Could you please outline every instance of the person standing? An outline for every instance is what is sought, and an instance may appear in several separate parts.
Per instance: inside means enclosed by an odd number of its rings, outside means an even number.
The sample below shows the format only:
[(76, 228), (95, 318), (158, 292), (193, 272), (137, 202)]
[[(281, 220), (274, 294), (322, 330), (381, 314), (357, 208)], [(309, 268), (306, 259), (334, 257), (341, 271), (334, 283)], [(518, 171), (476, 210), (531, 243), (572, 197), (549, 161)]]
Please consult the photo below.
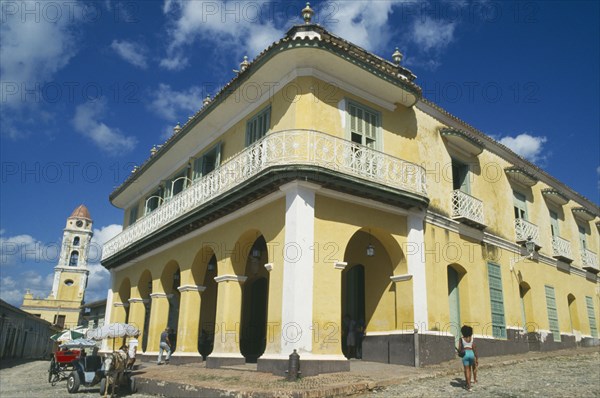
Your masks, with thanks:
[(463, 337), (459, 340), (459, 346), (458, 351), (460, 352), (464, 351), (464, 356), (462, 357), (462, 361), (464, 368), (464, 372), (466, 383), (466, 387), (467, 391), (471, 391), (471, 374), (473, 375), (474, 383), (477, 383), (477, 375), (478, 357), (475, 343), (473, 337), (473, 330), (471, 326), (464, 325), (461, 329), (461, 333)]
[(139, 344), (138, 340), (139, 334), (139, 333), (133, 336), (128, 342), (128, 353), (129, 359), (127, 364), (127, 368), (129, 369), (133, 369), (133, 366), (136, 360), (137, 349)]
[(157, 363), (158, 365), (162, 365), (163, 364), (162, 359), (163, 351), (167, 352), (165, 363), (168, 364), (170, 359), (171, 353), (171, 343), (169, 337), (169, 329), (168, 327), (161, 333), (160, 337), (159, 354)]

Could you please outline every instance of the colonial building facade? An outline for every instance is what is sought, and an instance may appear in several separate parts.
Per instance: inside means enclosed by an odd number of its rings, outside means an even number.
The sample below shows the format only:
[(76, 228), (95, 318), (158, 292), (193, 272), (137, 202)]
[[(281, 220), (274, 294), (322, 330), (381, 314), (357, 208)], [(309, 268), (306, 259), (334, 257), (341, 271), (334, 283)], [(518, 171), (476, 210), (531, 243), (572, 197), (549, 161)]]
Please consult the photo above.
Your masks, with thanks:
[(173, 360), (199, 361), (204, 356), (209, 367), (257, 361), (259, 370), (282, 373), (294, 348), (301, 356), (304, 375), (348, 369), (345, 331), (350, 323), (366, 326), (362, 357), (366, 360), (416, 365), (451, 359), (455, 355), (453, 346), (461, 324), (473, 325), (482, 355), (573, 346), (598, 342), (598, 262), (600, 215), (598, 206), (473, 127), (423, 98), (415, 76), (400, 64), (402, 55), (396, 50), (391, 63), (310, 23), (310, 9), (304, 9), (306, 24), (295, 26), (249, 63), (245, 59), (234, 79), (182, 126), (110, 195), (111, 203), (124, 210), (124, 230), (104, 246), (102, 263), (112, 274), (112, 286), (108, 293), (107, 320), (134, 323), (142, 330), (142, 349), (147, 356), (157, 356), (160, 332), (170, 327), (175, 345)]
[(59, 260), (54, 272), (53, 288), (48, 298), (36, 298), (27, 290), (21, 309), (38, 316), (47, 321), (62, 328), (71, 328), (77, 326), (80, 320), (81, 310), (89, 273), (87, 262), (93, 232), (92, 227), (93, 223), (89, 212), (85, 205), (79, 205), (67, 219), (66, 226), (64, 230)]

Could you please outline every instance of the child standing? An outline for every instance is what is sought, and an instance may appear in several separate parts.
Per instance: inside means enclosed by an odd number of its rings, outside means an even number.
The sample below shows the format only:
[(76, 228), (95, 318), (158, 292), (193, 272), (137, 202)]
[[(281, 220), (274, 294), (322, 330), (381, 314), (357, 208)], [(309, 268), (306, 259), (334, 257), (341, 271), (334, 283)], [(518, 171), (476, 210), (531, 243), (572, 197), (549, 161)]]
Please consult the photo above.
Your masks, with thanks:
[(477, 375), (478, 357), (476, 347), (473, 338), (473, 330), (471, 326), (464, 325), (461, 329), (461, 333), (463, 337), (459, 340), (459, 352), (464, 350), (465, 354), (462, 360), (464, 371), (467, 391), (471, 391), (471, 374), (473, 374), (474, 383), (477, 383)]

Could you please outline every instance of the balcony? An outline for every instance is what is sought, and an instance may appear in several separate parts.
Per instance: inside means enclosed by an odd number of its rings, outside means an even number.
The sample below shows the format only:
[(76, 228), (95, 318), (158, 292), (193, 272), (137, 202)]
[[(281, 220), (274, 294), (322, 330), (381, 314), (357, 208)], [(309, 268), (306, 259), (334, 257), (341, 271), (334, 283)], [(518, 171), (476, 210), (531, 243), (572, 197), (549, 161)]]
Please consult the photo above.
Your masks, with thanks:
[(596, 273), (600, 272), (600, 268), (597, 254), (587, 249), (583, 249), (581, 253), (582, 259), (582, 267), (587, 270)]
[(483, 202), (468, 194), (460, 190), (454, 190), (452, 194), (452, 218), (456, 220), (480, 229), (484, 229), (486, 227), (484, 217)]
[(425, 169), (418, 165), (396, 158), (361, 145), (320, 132), (304, 130), (289, 130), (271, 133), (234, 156), (210, 173), (195, 181), (186, 189), (162, 204), (156, 209), (143, 217), (109, 241), (103, 246), (102, 261), (143, 240), (166, 226), (191, 214), (205, 204), (227, 193), (235, 191), (243, 184), (270, 168), (300, 166), (309, 169), (318, 169), (343, 177), (362, 180), (363, 184), (373, 186), (377, 184), (405, 192), (414, 197), (427, 201)]
[(515, 219), (515, 224), (516, 242), (520, 244), (526, 242), (530, 236), (538, 249), (541, 248), (539, 234), (539, 227), (523, 219)]
[(553, 236), (552, 239), (553, 257), (559, 260), (569, 263), (573, 262), (573, 258), (571, 250), (571, 246), (570, 242), (562, 238), (557, 236)]

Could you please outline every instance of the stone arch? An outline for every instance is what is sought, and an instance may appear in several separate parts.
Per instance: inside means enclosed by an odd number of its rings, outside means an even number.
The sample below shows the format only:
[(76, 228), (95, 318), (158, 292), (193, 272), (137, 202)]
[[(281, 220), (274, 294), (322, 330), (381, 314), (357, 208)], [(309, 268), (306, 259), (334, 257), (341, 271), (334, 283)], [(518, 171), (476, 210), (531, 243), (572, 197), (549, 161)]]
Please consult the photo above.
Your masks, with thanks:
[(169, 329), (169, 338), (171, 342), (171, 349), (173, 353), (176, 350), (177, 342), (177, 331), (179, 318), (180, 300), (180, 293), (178, 289), (181, 283), (181, 274), (178, 262), (174, 260), (170, 260), (163, 269), (160, 279), (160, 285), (167, 297), (169, 305), (167, 320), (167, 326)]
[(535, 315), (533, 303), (533, 294), (531, 286), (525, 281), (521, 281), (519, 284), (519, 292), (521, 309), (521, 313), (523, 328), (527, 332), (536, 332), (538, 329), (535, 319)]
[(150, 317), (152, 302), (150, 295), (153, 290), (153, 281), (151, 272), (147, 269), (140, 274), (138, 282), (138, 290), (140, 297), (143, 301), (144, 307), (144, 319), (142, 328), (141, 332), (142, 338), (142, 343), (141, 347), (144, 353), (147, 349), (149, 330)]
[[(400, 288), (389, 278), (403, 271), (401, 263), (404, 263), (404, 270), (406, 270), (403, 252), (390, 234), (381, 229), (365, 227), (359, 229), (351, 236), (346, 245), (344, 255), (344, 260), (347, 264), (346, 268), (342, 273), (342, 319), (347, 315), (360, 318), (353, 320), (358, 324), (363, 323), (367, 331), (387, 331), (397, 329), (402, 322), (412, 322), (412, 311), (410, 311), (410, 319), (398, 319), (403, 312), (397, 306), (402, 305), (412, 308), (412, 300), (408, 303), (404, 303), (397, 299)], [(364, 295), (364, 303), (353, 303), (355, 294)], [(374, 251), (374, 256), (367, 255), (367, 249), (370, 245)], [(351, 310), (358, 313), (352, 314), (346, 313)]]
[[(270, 275), (264, 266), (268, 261), (269, 253), (265, 238), (260, 230), (254, 229), (247, 231), (240, 236), (236, 245), (239, 249), (240, 256), (244, 261), (237, 264), (233, 264), (237, 274), (247, 277), (242, 286), (242, 303), (240, 337), (240, 352), (245, 357), (247, 362), (254, 362), (264, 353), (266, 346), (269, 288)], [(242, 273), (238, 272), (243, 264)]]
[(446, 266), (446, 271), (448, 302), (448, 322), (443, 329), (453, 335), (458, 339), (460, 336), (460, 330), (462, 325), (467, 324), (471, 322), (470, 315), (468, 280), (468, 272), (460, 263), (452, 263)]
[(206, 245), (199, 250), (194, 259), (192, 266), (192, 276), (195, 284), (206, 288), (201, 294), (200, 312), (198, 329), (198, 351), (205, 359), (212, 353), (216, 326), (216, 311), (217, 305), (218, 285), (214, 278), (218, 275), (218, 263), (215, 251), (213, 247)]
[(581, 327), (577, 309), (577, 302), (575, 296), (571, 293), (567, 295), (567, 299), (569, 312), (570, 317), (571, 329), (573, 333), (580, 333)]

